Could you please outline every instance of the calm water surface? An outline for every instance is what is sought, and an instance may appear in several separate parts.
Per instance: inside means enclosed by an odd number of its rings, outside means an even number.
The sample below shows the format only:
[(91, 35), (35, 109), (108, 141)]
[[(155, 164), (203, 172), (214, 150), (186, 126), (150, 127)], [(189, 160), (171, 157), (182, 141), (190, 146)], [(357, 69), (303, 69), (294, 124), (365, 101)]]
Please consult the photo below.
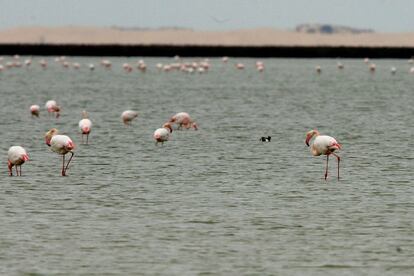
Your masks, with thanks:
[[(0, 147), (2, 155), (0, 206), (0, 275), (270, 275), (414, 275), (414, 154), (412, 148), (414, 133), (414, 75), (408, 73), (410, 65), (404, 60), (377, 60), (377, 72), (371, 75), (362, 60), (344, 60), (345, 70), (337, 71), (336, 60), (265, 59), (266, 71), (260, 75), (254, 68), (254, 59), (234, 59), (224, 66), (219, 59), (211, 59), (212, 68), (208, 74), (163, 73), (155, 71), (155, 63), (172, 63), (173, 59), (145, 59), (149, 69), (147, 73), (124, 73), (120, 66), (125, 62), (136, 63), (138, 58), (112, 58), (113, 70), (100, 69), (98, 58), (71, 58), (83, 64), (94, 62), (97, 68), (93, 73), (82, 67), (79, 71), (62, 69), (49, 58), (49, 68), (43, 71), (38, 65), (39, 58), (35, 58), (32, 67), (0, 72), (1, 119), (0, 124)], [(336, 159), (330, 161), (331, 176), (326, 183), (323, 179), (325, 161), (324, 157), (312, 157), (304, 142), (306, 131), (316, 127), (322, 133), (336, 137), (343, 146), (340, 182), (335, 177)], [(43, 134), (53, 126), (71, 137), (78, 146), (67, 177), (60, 177), (60, 158), (44, 144)], [(152, 132), (178, 111), (188, 111), (199, 124), (199, 131), (176, 131), (164, 146), (154, 146)], [(28, 150), (31, 160), (23, 165), (23, 177), (7, 177), (7, 148), (20, 144)], [(94, 124), (89, 145), (81, 145), (77, 124), (85, 108)], [(45, 114), (44, 102), (55, 98), (62, 106), (62, 116), (57, 120)], [(129, 128), (121, 124), (120, 115), (125, 109), (136, 109), (140, 115)], [(31, 119), (28, 108), (32, 104), (40, 104), (42, 111), (39, 119)], [(246, 63), (245, 71), (234, 70), (235, 61)], [(259, 137), (272, 135), (272, 143), (260, 143)], [(317, 75), (313, 69), (316, 64), (321, 64), (324, 73)], [(399, 69), (394, 77), (388, 69), (393, 65)]]

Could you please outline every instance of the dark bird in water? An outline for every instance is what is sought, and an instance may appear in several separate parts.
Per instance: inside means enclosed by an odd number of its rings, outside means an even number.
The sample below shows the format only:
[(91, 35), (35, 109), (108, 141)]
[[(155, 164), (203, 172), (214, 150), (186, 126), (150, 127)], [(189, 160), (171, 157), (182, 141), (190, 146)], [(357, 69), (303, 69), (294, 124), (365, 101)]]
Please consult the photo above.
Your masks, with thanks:
[(271, 140), (271, 136), (267, 136), (269, 137), (262, 137), (261, 136), (260, 141), (265, 142), (270, 142)]

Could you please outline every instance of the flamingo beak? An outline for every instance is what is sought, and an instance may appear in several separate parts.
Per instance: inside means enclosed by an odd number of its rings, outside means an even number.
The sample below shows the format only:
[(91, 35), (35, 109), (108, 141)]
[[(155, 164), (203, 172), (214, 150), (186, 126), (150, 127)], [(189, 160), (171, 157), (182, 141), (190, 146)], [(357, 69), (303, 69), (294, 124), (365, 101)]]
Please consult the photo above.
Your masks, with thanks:
[(306, 137), (305, 144), (309, 147), (310, 146), (309, 142), (312, 137), (311, 135), (307, 135)]
[(23, 161), (25, 161), (29, 160), (29, 156), (26, 154), (25, 153), (22, 157)]
[(50, 138), (46, 137), (45, 140), (46, 144), (49, 146), (51, 146), (50, 142)]
[(339, 143), (335, 143), (334, 146), (335, 146), (339, 149), (343, 148), (342, 147)]

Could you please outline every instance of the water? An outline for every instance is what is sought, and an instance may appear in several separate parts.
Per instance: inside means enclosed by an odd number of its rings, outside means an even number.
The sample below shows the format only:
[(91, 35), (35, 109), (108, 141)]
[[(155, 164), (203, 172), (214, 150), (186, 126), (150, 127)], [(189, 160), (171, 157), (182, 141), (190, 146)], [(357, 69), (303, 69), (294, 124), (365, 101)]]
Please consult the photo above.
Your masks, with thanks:
[[(413, 176), (414, 76), (408, 73), (409, 66), (405, 60), (377, 60), (377, 72), (371, 75), (362, 60), (344, 60), (345, 70), (337, 71), (335, 60), (303, 60), (273, 59), (265, 60), (266, 70), (263, 74), (256, 72), (253, 59), (237, 59), (247, 65), (244, 71), (235, 71), (232, 59), (226, 67), (219, 59), (211, 59), (212, 69), (208, 74), (161, 73), (154, 69), (155, 63), (171, 63), (172, 59), (144, 59), (150, 68), (147, 73), (124, 73), (121, 69), (122, 62), (136, 63), (136, 58), (111, 59), (114, 65), (110, 72), (100, 68), (91, 73), (84, 67), (79, 71), (62, 69), (49, 58), (49, 69), (43, 70), (36, 64), (40, 58), (35, 58), (31, 69), (14, 69), (0, 73), (1, 118), (0, 127), (0, 148), (3, 153), (0, 201), (0, 275), (134, 275), (138, 274), (191, 275), (414, 275), (414, 193)], [(329, 180), (323, 179), (325, 161), (324, 157), (312, 157), (304, 142), (306, 132), (314, 128), (337, 139), (343, 145), (340, 182), (335, 178), (336, 160), (331, 158)], [(78, 146), (67, 177), (60, 177), (60, 158), (44, 144), (43, 134), (53, 126), (71, 137)], [(151, 133), (178, 111), (187, 111), (199, 123), (199, 131), (176, 131), (164, 146), (155, 146)], [(8, 177), (6, 163), (8, 147), (19, 144), (26, 148), (32, 160), (23, 165), (23, 177)], [(85, 108), (94, 124), (89, 145), (81, 145), (77, 125)], [(62, 106), (62, 116), (57, 120), (47, 115), (43, 107), (48, 99), (56, 99)], [(127, 128), (121, 123), (120, 114), (126, 109), (136, 109), (140, 116)], [(43, 108), (39, 119), (31, 119), (28, 108), (31, 104), (38, 104)], [(71, 58), (81, 63), (100, 62), (95, 58)], [(272, 143), (260, 143), (259, 137), (272, 135)], [(316, 64), (322, 65), (323, 74), (317, 75), (313, 69)], [(392, 65), (399, 68), (394, 77), (388, 70)]]

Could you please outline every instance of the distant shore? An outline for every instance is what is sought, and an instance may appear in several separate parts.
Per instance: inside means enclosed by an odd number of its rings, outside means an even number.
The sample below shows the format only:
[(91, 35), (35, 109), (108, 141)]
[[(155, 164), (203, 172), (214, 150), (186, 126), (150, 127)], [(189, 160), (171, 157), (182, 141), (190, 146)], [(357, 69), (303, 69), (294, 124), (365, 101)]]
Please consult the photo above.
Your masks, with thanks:
[(211, 31), (198, 31), (175, 29), (149, 30), (123, 30), (115, 28), (73, 27), (58, 27), (54, 28), (38, 27), (24, 27), (6, 30), (0, 30), (0, 55), (18, 54), (25, 55), (68, 55), (91, 56), (213, 56), (254, 57), (328, 57), (359, 58), (363, 57), (382, 58), (411, 58), (414, 54), (414, 33), (386, 33), (340, 34), (313, 34), (279, 30), (266, 28), (250, 30), (242, 30), (215, 32)]
[(414, 48), (406, 47), (334, 47), (318, 46), (314, 47), (300, 46), (213, 46), (185, 45), (116, 45), (56, 44), (0, 44), (0, 55), (10, 55), (51, 56), (125, 56), (172, 57), (177, 55), (184, 57), (220, 57), (227, 56), (232, 57), (293, 58), (361, 58), (367, 57), (374, 58), (411, 58), (414, 54)]

